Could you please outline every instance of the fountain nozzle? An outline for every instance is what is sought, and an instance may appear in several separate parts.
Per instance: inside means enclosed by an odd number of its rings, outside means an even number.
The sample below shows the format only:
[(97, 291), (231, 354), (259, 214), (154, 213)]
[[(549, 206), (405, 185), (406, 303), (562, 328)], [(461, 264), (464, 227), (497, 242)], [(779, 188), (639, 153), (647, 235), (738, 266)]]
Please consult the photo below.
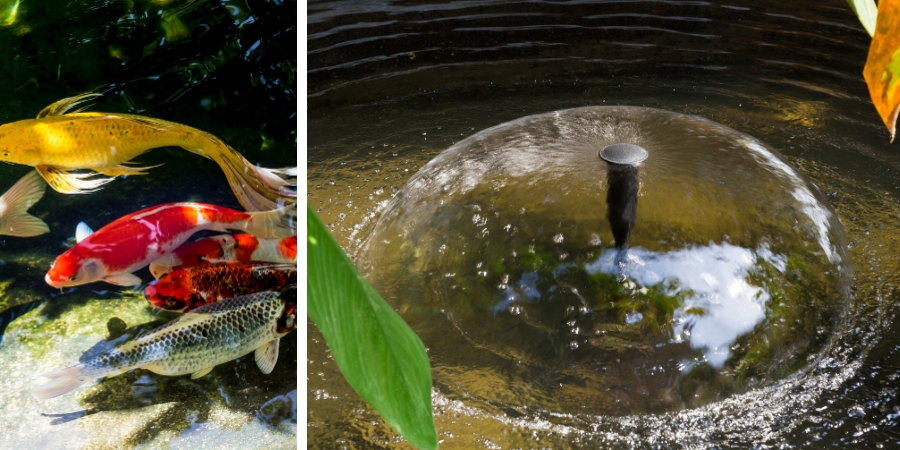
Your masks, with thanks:
[(645, 160), (648, 156), (648, 152), (640, 146), (630, 144), (620, 143), (607, 146), (600, 150), (599, 157), (610, 164), (610, 169), (607, 173), (609, 188), (607, 196), (608, 216), (617, 249), (624, 250), (627, 246), (636, 218), (637, 197), (639, 185), (637, 164)]

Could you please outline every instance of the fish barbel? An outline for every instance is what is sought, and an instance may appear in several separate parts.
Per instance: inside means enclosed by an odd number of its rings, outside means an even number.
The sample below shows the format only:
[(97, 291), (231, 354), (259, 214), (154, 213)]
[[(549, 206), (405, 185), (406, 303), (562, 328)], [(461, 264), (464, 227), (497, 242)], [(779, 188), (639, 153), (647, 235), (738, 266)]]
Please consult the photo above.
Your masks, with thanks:
[[(296, 192), (288, 187), (296, 186), (296, 168), (270, 169), (256, 167), (235, 150), (213, 135), (191, 127), (158, 119), (128, 114), (68, 111), (83, 102), (101, 94), (86, 94), (60, 100), (41, 111), (36, 118), (0, 125), (0, 161), (33, 166), (55, 191), (72, 194), (93, 192), (116, 177), (124, 175), (144, 175), (151, 167), (138, 167), (125, 165), (132, 159), (154, 148), (175, 146), (213, 160), (220, 166), (239, 201), (247, 211), (267, 211), (296, 202)], [(74, 173), (79, 169), (89, 169), (97, 173)]]
[(255, 351), (255, 360), (260, 370), (266, 374), (271, 373), (277, 361), (280, 338), (296, 328), (296, 285), (276, 290), (235, 297), (201, 307), (111, 351), (83, 363), (56, 371), (37, 375), (53, 379), (32, 391), (37, 399), (48, 399), (62, 395), (90, 380), (118, 375), (139, 367), (162, 375), (174, 376), (188, 374), (194, 379), (207, 375), (215, 366), (235, 359)]
[(114, 284), (131, 286), (141, 283), (140, 279), (132, 273), (180, 246), (193, 234), (202, 230), (225, 231), (238, 229), (271, 239), (296, 235), (295, 223), (296, 205), (271, 211), (259, 212), (242, 212), (210, 204), (185, 202), (181, 203), (169, 203), (150, 207), (122, 217), (96, 231), (81, 237), (76, 245), (57, 257), (45, 276), (45, 281), (52, 286), (59, 288), (79, 285), (101, 280)]
[(32, 237), (49, 232), (48, 226), (41, 220), (27, 213), (28, 209), (43, 197), (47, 186), (35, 172), (29, 172), (0, 197), (0, 235), (6, 235), (20, 237)]
[(290, 284), (296, 284), (297, 269), (295, 264), (265, 264), (233, 261), (176, 270), (166, 274), (159, 279), (150, 283), (145, 289), (144, 294), (151, 306), (171, 312), (186, 312), (221, 299), (277, 288)]
[(183, 244), (173, 251), (164, 255), (150, 264), (149, 269), (154, 278), (158, 279), (163, 275), (174, 270), (189, 268), (216, 262), (227, 261), (286, 263), (296, 264), (297, 236), (292, 236), (279, 239), (270, 239), (258, 238), (250, 234), (224, 234), (199, 239), (195, 241)]

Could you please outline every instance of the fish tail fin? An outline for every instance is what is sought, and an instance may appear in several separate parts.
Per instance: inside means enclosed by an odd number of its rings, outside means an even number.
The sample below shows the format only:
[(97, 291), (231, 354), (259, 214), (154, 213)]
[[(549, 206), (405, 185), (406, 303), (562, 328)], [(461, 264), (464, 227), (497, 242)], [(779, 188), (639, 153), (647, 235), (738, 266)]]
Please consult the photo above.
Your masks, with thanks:
[(214, 160), (224, 172), (233, 191), (244, 209), (248, 211), (268, 211), (281, 207), (296, 203), (296, 191), (285, 188), (291, 185), (289, 179), (289, 170), (281, 169), (269, 169), (259, 168), (253, 165), (234, 149), (212, 135), (206, 135), (207, 139), (214, 144), (214, 148), (207, 148), (202, 154)]
[(0, 234), (4, 234), (19, 237), (30, 237), (39, 235), (49, 232), (48, 225), (38, 218), (27, 213), (28, 209), (42, 198), (46, 189), (46, 185), (42, 180), (38, 173), (32, 171), (23, 177), (0, 197), (0, 207), (5, 206), (6, 211), (5, 218)]
[(56, 397), (67, 393), (81, 385), (86, 381), (83, 372), (84, 364), (79, 364), (56, 371), (32, 376), (35, 377), (47, 377), (52, 379), (45, 384), (33, 389), (33, 394), (37, 399), (44, 400)]
[(249, 212), (250, 218), (248, 220), (244, 231), (256, 237), (268, 239), (277, 239), (296, 235), (296, 231), (297, 211), (296, 204), (285, 206), (270, 211), (256, 212)]

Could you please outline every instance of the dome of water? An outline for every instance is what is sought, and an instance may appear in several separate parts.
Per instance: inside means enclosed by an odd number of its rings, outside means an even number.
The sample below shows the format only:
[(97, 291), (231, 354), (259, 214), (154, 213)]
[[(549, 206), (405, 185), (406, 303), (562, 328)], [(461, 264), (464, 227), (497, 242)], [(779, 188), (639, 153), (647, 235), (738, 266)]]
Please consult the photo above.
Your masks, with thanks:
[[(824, 351), (848, 303), (851, 271), (841, 224), (817, 189), (775, 151), (755, 138), (702, 118), (641, 107), (585, 107), (526, 117), (479, 132), (444, 151), (415, 174), (393, 198), (355, 259), (364, 275), (418, 333), (429, 350), (437, 387), (504, 410), (538, 408), (556, 412), (625, 415), (681, 410), (717, 401), (802, 371)], [(614, 242), (614, 224), (621, 213), (609, 188), (621, 166), (607, 164), (597, 153), (612, 144), (632, 144), (647, 150), (647, 159), (629, 169), (636, 188), (636, 213), (626, 244)]]

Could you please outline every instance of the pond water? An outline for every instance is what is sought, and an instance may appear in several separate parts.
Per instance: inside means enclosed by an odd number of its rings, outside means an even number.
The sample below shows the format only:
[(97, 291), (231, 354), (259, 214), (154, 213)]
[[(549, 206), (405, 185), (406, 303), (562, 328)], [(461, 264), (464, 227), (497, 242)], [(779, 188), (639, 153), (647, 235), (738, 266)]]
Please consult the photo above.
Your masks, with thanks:
[[(64, 195), (50, 189), (30, 211), (49, 225), (50, 233), (31, 238), (0, 237), (0, 367), (6, 376), (0, 398), (3, 427), (0, 448), (234, 448), (241, 441), (244, 448), (295, 448), (297, 435), (296, 342), (291, 334), (281, 342), (280, 357), (272, 375), (263, 375), (250, 357), (218, 366), (205, 378), (165, 377), (142, 369), (87, 385), (61, 397), (39, 402), (30, 391), (44, 382), (29, 375), (60, 369), (80, 362), (176, 317), (153, 312), (140, 291), (100, 282), (61, 290), (46, 285), (43, 277), (53, 260), (71, 245), (77, 224), (83, 221), (96, 230), (119, 217), (156, 204), (179, 201), (199, 201), (241, 209), (220, 168), (214, 162), (177, 148), (160, 148), (136, 158), (141, 165), (163, 164), (143, 176), (120, 177), (99, 191), (88, 195)], [(2, 0), (0, 12), (0, 124), (35, 117), (44, 107), (58, 100), (87, 92), (104, 93), (87, 110), (138, 114), (193, 126), (218, 136), (255, 163), (268, 168), (296, 165), (296, 2), (273, 1), (150, 1), (118, 2), (89, 0), (33, 2)], [(4, 191), (33, 168), (3, 163), (0, 167), (0, 190)], [(145, 268), (135, 273), (146, 283), (153, 279)]]
[[(845, 2), (703, 1), (588, 2), (509, 4), (475, 1), (427, 4), (420, 2), (311, 2), (307, 7), (308, 199), (340, 243), (359, 264), (368, 260), (366, 245), (406, 182), (441, 152), (483, 130), (528, 116), (581, 107), (628, 105), (697, 116), (746, 134), (774, 151), (814, 185), (819, 199), (841, 222), (848, 259), (846, 299), (825, 307), (834, 314), (808, 352), (789, 347), (811, 339), (788, 340), (774, 351), (804, 355), (800, 364), (778, 361), (766, 367), (788, 368), (753, 385), (731, 386), (709, 382), (699, 400), (670, 398), (664, 402), (614, 402), (638, 398), (636, 393), (602, 380), (594, 385), (612, 390), (594, 393), (575, 377), (563, 378), (552, 370), (488, 369), (494, 359), (513, 360), (511, 351), (537, 351), (517, 359), (583, 367), (563, 358), (513, 323), (566, 332), (568, 318), (534, 314), (541, 303), (521, 303), (521, 315), (514, 316), (500, 296), (478, 303), (456, 321), (422, 313), (423, 302), (453, 302), (451, 279), (418, 278), (428, 295), (419, 301), (397, 293), (407, 285), (383, 285), (382, 292), (424, 339), (433, 367), (435, 420), (442, 448), (470, 448), (739, 446), (845, 446), (890, 447), (898, 445), (900, 337), (896, 332), (898, 259), (896, 255), (900, 158), (871, 103), (861, 74), (870, 40)], [(308, 440), (312, 448), (373, 448), (405, 445), (343, 381), (315, 325), (308, 325)], [(691, 188), (690, 183), (653, 191), (652, 178), (643, 178), (631, 256), (656, 261), (655, 272), (684, 273), (662, 268), (679, 247), (666, 248), (660, 236), (681, 212), (653, 194)], [(491, 283), (494, 290), (504, 283), (524, 299), (532, 284), (542, 296), (554, 273), (527, 275), (523, 268)], [(605, 230), (592, 257), (581, 242), (566, 250), (598, 272), (608, 273), (612, 236)], [(653, 371), (631, 361), (610, 361), (605, 367), (654, 393)], [(742, 250), (726, 246), (717, 236), (696, 244), (713, 257), (740, 261)], [(788, 201), (790, 191), (750, 191), (752, 205)], [(609, 315), (624, 327), (649, 321), (647, 309)], [(477, 212), (492, 227), (495, 210), (465, 210), (468, 227)], [(591, 242), (587, 226), (556, 243), (568, 245), (572, 236)], [(469, 229), (455, 243), (477, 249)], [(604, 205), (603, 170), (597, 176), (598, 205)], [(610, 342), (593, 342), (572, 351), (595, 351)], [(539, 204), (541, 199), (510, 194), (506, 197)], [(499, 330), (511, 331), (520, 341), (504, 340)], [(561, 264), (556, 248), (547, 248), (555, 264)], [(680, 393), (700, 394), (696, 383)], [(377, 264), (367, 271), (376, 283)], [(710, 380), (725, 363), (704, 375)], [(701, 200), (682, 204), (700, 209)], [(536, 343), (527, 350), (515, 341)], [(749, 209), (743, 222), (756, 220)]]

